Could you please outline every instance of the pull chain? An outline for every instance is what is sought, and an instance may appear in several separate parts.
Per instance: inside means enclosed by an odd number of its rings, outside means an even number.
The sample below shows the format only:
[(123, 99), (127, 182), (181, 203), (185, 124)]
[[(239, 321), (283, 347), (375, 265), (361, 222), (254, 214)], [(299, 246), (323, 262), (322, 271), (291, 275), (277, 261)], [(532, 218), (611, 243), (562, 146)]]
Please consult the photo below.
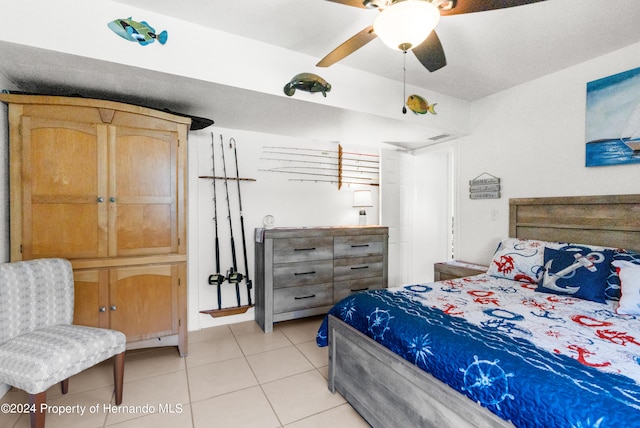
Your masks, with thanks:
[(405, 105), (406, 95), (406, 56), (407, 52), (405, 49), (403, 52), (403, 101), (402, 114), (406, 114), (407, 110)]

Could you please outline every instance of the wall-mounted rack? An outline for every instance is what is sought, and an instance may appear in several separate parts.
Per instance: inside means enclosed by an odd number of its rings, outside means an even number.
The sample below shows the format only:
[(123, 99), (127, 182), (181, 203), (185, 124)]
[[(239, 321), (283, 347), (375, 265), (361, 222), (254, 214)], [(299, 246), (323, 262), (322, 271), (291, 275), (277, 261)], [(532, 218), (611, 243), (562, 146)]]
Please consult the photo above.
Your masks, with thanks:
[(295, 176), (288, 181), (323, 182), (337, 184), (339, 190), (345, 184), (379, 186), (379, 155), (373, 154), (343, 151), (342, 145), (338, 144), (338, 150), (328, 150), (309, 148), (267, 146), (263, 147), (263, 153), (267, 155), (260, 160), (278, 164), (269, 168), (259, 169), (259, 171), (287, 174)]

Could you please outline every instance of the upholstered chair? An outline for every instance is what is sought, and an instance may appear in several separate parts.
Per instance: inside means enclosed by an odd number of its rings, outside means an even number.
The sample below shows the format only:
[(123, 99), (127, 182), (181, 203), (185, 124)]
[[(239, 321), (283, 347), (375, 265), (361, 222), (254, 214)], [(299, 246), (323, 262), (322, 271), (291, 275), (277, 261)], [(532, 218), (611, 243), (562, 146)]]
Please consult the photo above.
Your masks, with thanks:
[(44, 428), (46, 409), (46, 390), (60, 381), (63, 395), (68, 391), (68, 378), (110, 357), (114, 358), (115, 403), (121, 405), (124, 367), (125, 334), (113, 330), (72, 325), (74, 310), (74, 281), (71, 265), (68, 260), (51, 258), (0, 264), (0, 381), (25, 391), (29, 394), (31, 427)]

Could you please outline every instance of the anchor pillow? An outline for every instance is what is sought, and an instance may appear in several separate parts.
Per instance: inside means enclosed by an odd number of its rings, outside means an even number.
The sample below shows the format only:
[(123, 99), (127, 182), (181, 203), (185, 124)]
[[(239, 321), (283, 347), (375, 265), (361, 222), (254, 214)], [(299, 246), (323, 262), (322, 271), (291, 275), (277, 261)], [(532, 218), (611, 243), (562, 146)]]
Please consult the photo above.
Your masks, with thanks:
[(569, 251), (544, 248), (544, 264), (543, 273), (536, 291), (569, 296), (601, 303), (606, 303), (605, 290), (607, 286), (606, 279), (609, 274), (610, 266), (613, 256), (613, 250), (585, 251)]

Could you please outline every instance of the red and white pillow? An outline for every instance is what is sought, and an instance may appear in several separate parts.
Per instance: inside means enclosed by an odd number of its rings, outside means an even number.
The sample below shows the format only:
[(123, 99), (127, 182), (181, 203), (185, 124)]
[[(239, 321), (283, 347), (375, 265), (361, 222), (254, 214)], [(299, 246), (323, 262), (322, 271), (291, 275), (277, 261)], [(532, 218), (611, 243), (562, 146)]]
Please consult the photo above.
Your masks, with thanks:
[(614, 260), (611, 264), (616, 268), (621, 284), (621, 295), (619, 305), (616, 310), (617, 314), (640, 315), (640, 265), (624, 260)]

